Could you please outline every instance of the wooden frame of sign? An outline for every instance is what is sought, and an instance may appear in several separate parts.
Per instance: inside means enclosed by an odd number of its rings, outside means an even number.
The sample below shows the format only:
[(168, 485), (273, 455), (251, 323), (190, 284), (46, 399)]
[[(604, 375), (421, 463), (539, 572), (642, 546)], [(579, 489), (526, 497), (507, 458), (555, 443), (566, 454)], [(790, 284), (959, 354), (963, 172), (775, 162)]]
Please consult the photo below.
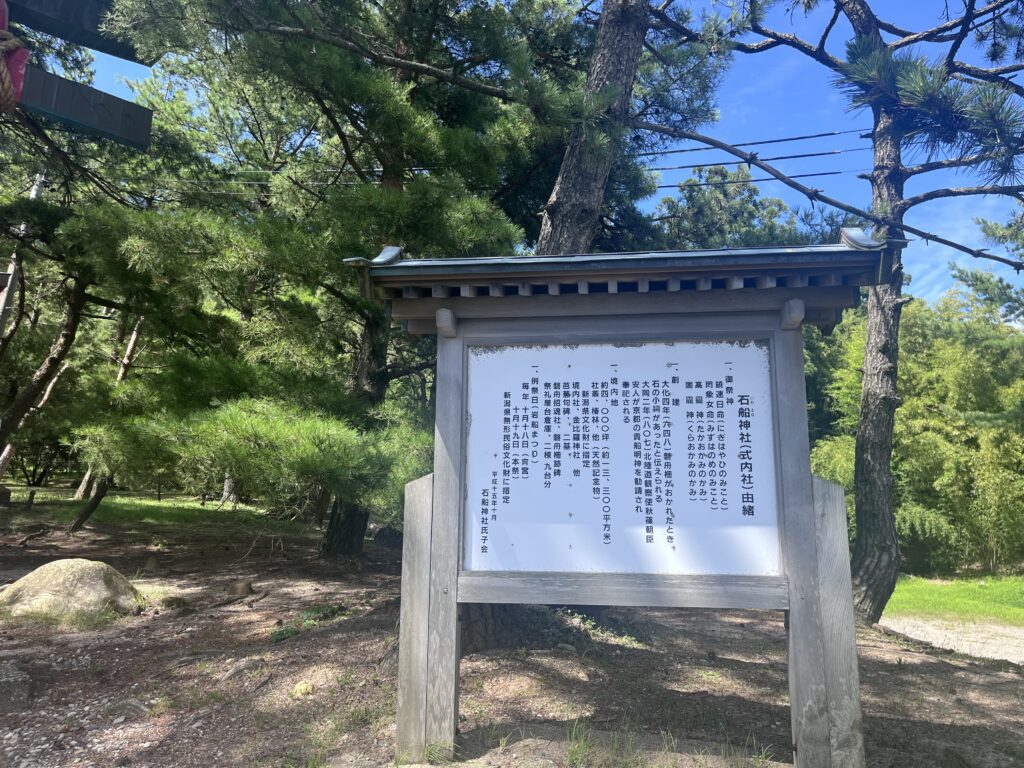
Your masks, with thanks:
[[(586, 258), (486, 260), (463, 264), (400, 260), (395, 248), (370, 265), (367, 283), (391, 298), (392, 316), (407, 322), (410, 330), (438, 335), (434, 472), (406, 487), (399, 668), (397, 760), (411, 763), (454, 748), (458, 717), (459, 603), (520, 603), (782, 610), (789, 611), (789, 680), (795, 764), (803, 768), (856, 768), (864, 763), (845, 509), (842, 488), (811, 477), (801, 324), (811, 315), (820, 323), (833, 323), (841, 307), (856, 303), (860, 285), (886, 280), (896, 241), (878, 244), (857, 233), (846, 232), (842, 246), (691, 254), (641, 254), (604, 258), (597, 266)], [(777, 514), (779, 567), (741, 572), (644, 572), (643, 564), (624, 573), (591, 566), (587, 572), (468, 569), (466, 539), (468, 506), (467, 475), (471, 357), (480, 351), (558, 347), (753, 342), (766, 351), (770, 389), (773, 514)], [(598, 288), (602, 279), (630, 287), (623, 292)], [(492, 281), (478, 286), (459, 265)], [(511, 269), (517, 282), (492, 282)]]

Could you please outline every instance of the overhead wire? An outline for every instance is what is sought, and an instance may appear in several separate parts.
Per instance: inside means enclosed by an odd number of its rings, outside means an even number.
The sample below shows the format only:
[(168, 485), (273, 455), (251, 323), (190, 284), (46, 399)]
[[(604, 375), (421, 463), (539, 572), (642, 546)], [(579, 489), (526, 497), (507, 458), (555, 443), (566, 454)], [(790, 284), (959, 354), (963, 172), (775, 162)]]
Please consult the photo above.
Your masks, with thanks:
[[(857, 133), (870, 133), (870, 129), (851, 129), (849, 130), (827, 132), (790, 137), (734, 143), (730, 146), (739, 147), (749, 147), (791, 142)], [(682, 148), (638, 153), (639, 157), (652, 156), (658, 156), (672, 154), (680, 154), (713, 150), (717, 148), (702, 146), (703, 147)]]
[[(685, 187), (698, 187), (721, 186), (740, 184), (769, 182), (782, 180), (772, 176), (747, 179), (738, 179), (703, 182), (686, 181), (670, 184), (658, 185), (656, 189), (677, 189)], [(798, 174), (786, 174), (787, 179), (794, 179), (831, 176), (868, 172), (872, 169), (851, 169)]]

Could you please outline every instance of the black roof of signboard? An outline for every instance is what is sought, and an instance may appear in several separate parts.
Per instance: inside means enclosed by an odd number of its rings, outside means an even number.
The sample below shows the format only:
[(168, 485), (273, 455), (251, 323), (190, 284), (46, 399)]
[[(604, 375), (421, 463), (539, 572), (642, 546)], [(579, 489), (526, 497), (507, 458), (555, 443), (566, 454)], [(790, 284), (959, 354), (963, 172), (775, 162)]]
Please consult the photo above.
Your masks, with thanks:
[[(840, 244), (678, 251), (486, 258), (423, 259), (403, 258), (400, 247), (386, 247), (375, 260), (347, 259), (347, 264), (365, 268), (378, 295), (391, 300), (393, 318), (410, 321), (410, 331), (430, 333), (435, 310), (447, 307), (463, 317), (493, 317), (525, 315), (593, 313), (598, 305), (628, 306), (631, 312), (675, 311), (679, 304), (708, 305), (708, 311), (720, 310), (728, 303), (737, 311), (773, 306), (790, 298), (801, 298), (809, 309), (807, 321), (825, 325), (834, 324), (842, 308), (857, 305), (860, 286), (884, 283), (891, 279), (893, 256), (907, 242), (902, 240), (876, 241), (860, 229), (843, 229)], [(595, 301), (597, 294), (644, 294), (627, 299), (623, 296)]]

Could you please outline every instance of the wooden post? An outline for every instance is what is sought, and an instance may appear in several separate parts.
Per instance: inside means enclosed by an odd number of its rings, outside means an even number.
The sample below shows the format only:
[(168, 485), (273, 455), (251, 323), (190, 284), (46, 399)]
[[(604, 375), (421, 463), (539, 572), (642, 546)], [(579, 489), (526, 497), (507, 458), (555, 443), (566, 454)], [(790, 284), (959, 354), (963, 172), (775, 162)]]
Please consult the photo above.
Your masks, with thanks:
[(853, 607), (847, 521), (843, 488), (836, 484), (815, 476), (813, 483), (818, 566), (818, 600), (822, 625), (832, 762), (832, 768), (863, 768), (865, 764), (854, 614)]
[(457, 590), (460, 544), (463, 450), (463, 389), (464, 385), (462, 328), (455, 337), (437, 336), (437, 398), (429, 578), (425, 745), (436, 759), (453, 756), (458, 712), (459, 639)]
[(777, 414), (776, 439), (779, 445), (784, 564), (790, 592), (790, 612), (788, 662), (792, 731), (796, 768), (826, 768), (832, 765), (826, 685), (825, 656), (818, 590), (818, 552), (810, 468), (802, 335), (799, 327), (792, 330), (781, 330), (776, 334), (775, 371)]
[(425, 759), (426, 687), (431, 525), (433, 478), (432, 473), (406, 484), (403, 529), (402, 594), (400, 616), (398, 671), (398, 708), (396, 738), (396, 763), (421, 762)]

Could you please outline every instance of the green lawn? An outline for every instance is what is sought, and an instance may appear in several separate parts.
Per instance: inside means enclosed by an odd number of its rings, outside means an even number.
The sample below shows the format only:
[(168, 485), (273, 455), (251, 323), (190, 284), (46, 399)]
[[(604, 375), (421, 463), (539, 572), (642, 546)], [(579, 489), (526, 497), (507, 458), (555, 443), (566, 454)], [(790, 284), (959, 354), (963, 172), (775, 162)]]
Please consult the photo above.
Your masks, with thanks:
[(885, 616), (916, 618), (943, 618), (963, 621), (994, 622), (1015, 626), (1024, 626), (1024, 576), (959, 578), (946, 580), (928, 579), (908, 576), (900, 579), (885, 612)]
[[(86, 525), (108, 526), (127, 531), (139, 527), (145, 528), (171, 526), (182, 530), (217, 529), (236, 526), (259, 530), (265, 527), (268, 533), (278, 534), (305, 535), (309, 533), (308, 525), (300, 521), (285, 520), (268, 516), (259, 510), (242, 505), (233, 510), (229, 504), (219, 508), (217, 502), (208, 502), (204, 508), (194, 498), (166, 496), (161, 502), (146, 494), (112, 492), (103, 502)], [(10, 522), (15, 528), (42, 522), (54, 525), (63, 525), (70, 522), (85, 502), (69, 500), (70, 491), (42, 489), (36, 495), (36, 507), (27, 513), (18, 508), (27, 495), (27, 489), (15, 486), (13, 496), (14, 506)]]

